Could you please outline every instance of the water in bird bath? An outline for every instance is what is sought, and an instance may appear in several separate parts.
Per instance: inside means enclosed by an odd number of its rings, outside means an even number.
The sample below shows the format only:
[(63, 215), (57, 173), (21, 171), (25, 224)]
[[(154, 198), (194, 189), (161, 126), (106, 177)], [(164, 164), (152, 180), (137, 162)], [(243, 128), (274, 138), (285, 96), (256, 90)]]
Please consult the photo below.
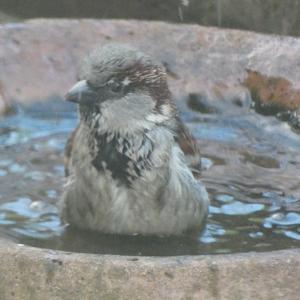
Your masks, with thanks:
[(73, 106), (59, 101), (46, 102), (28, 107), (17, 107), (17, 113), (0, 120), (0, 236), (7, 237), (19, 243), (45, 248), (58, 249), (67, 251), (130, 255), (152, 255), (157, 256), (210, 254), (273, 250), (300, 247), (300, 137), (288, 124), (277, 119), (273, 116), (264, 116), (256, 113), (251, 106), (251, 101), (207, 102), (200, 95), (194, 94), (179, 103), (183, 118), (199, 141), (202, 153), (202, 166), (201, 177), (209, 192), (211, 200), (210, 213), (205, 231), (197, 239), (185, 238), (100, 235), (96, 233), (81, 231), (61, 225), (56, 206), (62, 190), (63, 180), (63, 150), (68, 132), (76, 125), (76, 113)]

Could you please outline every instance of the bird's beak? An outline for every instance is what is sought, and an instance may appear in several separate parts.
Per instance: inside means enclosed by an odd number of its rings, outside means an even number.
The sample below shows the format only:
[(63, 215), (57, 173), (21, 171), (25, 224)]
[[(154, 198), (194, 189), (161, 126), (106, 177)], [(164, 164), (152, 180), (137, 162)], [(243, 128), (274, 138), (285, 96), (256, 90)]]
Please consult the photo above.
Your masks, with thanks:
[(78, 82), (66, 93), (65, 98), (67, 101), (74, 102), (80, 104), (90, 104), (94, 103), (97, 99), (97, 93), (90, 88), (87, 83), (86, 80), (82, 80)]

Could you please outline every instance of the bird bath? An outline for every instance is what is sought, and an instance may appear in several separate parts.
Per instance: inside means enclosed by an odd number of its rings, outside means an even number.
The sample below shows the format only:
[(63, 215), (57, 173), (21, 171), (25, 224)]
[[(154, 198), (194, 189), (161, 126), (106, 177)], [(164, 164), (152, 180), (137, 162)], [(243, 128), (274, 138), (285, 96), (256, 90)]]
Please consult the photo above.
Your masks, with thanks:
[[(282, 123), (274, 118), (268, 119), (247, 108), (249, 115), (241, 117), (239, 113), (233, 116), (209, 116), (220, 120), (205, 119), (209, 115), (186, 111), (185, 117), (195, 135), (201, 139), (204, 158), (202, 162), (207, 169), (202, 171), (204, 180), (208, 187), (212, 201), (211, 212), (206, 230), (196, 241), (187, 239), (104, 236), (65, 228), (60, 224), (55, 204), (60, 194), (63, 180), (62, 155), (66, 134), (75, 124), (75, 110), (63, 103), (53, 101), (26, 107), (19, 107), (17, 114), (1, 119), (1, 180), (0, 234), (4, 239), (0, 245), (0, 294), (6, 299), (115, 299), (123, 298), (134, 299), (175, 299), (186, 298), (189, 294), (196, 298), (215, 299), (250, 299), (257, 296), (257, 288), (261, 287), (259, 294), (262, 299), (287, 296), (294, 300), (297, 292), (292, 290), (298, 285), (300, 258), (299, 250), (272, 251), (278, 249), (290, 249), (299, 246), (299, 217), (296, 198), (281, 191), (280, 187), (293, 185), (299, 154), (292, 152), (276, 154), (276, 145), (298, 149), (298, 142), (287, 128), (282, 128)], [(263, 126), (257, 126), (259, 120), (266, 125), (272, 123), (279, 135), (282, 130), (282, 143), (274, 145), (272, 135), (265, 133)], [(265, 174), (257, 180), (254, 176), (247, 180), (242, 176), (250, 176), (254, 169)], [(245, 148), (247, 138), (251, 138), (254, 148)], [(284, 283), (274, 287), (274, 281), (285, 277)], [(282, 179), (280, 170), (283, 166), (287, 171)], [(288, 163), (291, 156), (293, 162), (289, 168), (282, 162)], [(219, 172), (213, 172), (214, 168), (225, 168)], [(243, 129), (249, 133), (246, 138)], [(261, 142), (253, 143), (259, 137)], [(251, 122), (254, 117), (256, 126)], [(276, 186), (271, 185), (274, 179)]]
[[(75, 77), (74, 55), (79, 59), (83, 53), (83, 49), (77, 50), (79, 38), (88, 36), (83, 29), (87, 26), (89, 35), (101, 28), (101, 40), (120, 29), (120, 35), (112, 39), (122, 39), (122, 23), (89, 22), (83, 23), (62, 22), (54, 25), (50, 22), (39, 21), (12, 27), (1, 27), (0, 39), (7, 39), (4, 58), (10, 63), (3, 64), (8, 76), (0, 76), (5, 94), (18, 101), (12, 106), (14, 112), (0, 119), (0, 262), (0, 294), (6, 299), (117, 299), (122, 298), (168, 299), (194, 298), (215, 299), (258, 299), (275, 298), (295, 299), (299, 293), (300, 239), (300, 188), (299, 184), (300, 144), (297, 122), (290, 125), (276, 116), (277, 112), (268, 111), (268, 116), (247, 88), (241, 86), (228, 89), (229, 93), (220, 97), (210, 94), (210, 90), (199, 86), (197, 81), (183, 82), (183, 92), (179, 94), (174, 83), (179, 79), (170, 56), (165, 63), (181, 116), (199, 142), (202, 155), (201, 177), (209, 192), (211, 200), (210, 214), (205, 231), (196, 239), (130, 236), (110, 236), (80, 231), (61, 225), (56, 206), (63, 186), (63, 150), (67, 135), (76, 126), (76, 110), (53, 93), (54, 89), (61, 93), (68, 89)], [(22, 70), (31, 73), (34, 83), (19, 75), (23, 60), (27, 61)], [(43, 34), (52, 28), (49, 32), (51, 43), (38, 35), (42, 27)], [(178, 30), (175, 25), (165, 25), (167, 33)], [(69, 42), (65, 40), (70, 31), (70, 25), (75, 27)], [(46, 99), (29, 104), (28, 97)], [(18, 88), (14, 90), (8, 80), (13, 79)], [(45, 73), (50, 74), (51, 80), (40, 77)], [(31, 53), (32, 47), (39, 50), (36, 56)], [(208, 30), (207, 36), (219, 35)], [(131, 42), (132, 32), (126, 42)], [(190, 26), (195, 32), (199, 27)], [(18, 61), (14, 70), (13, 60)], [(192, 39), (191, 48), (196, 47)], [(27, 84), (38, 85), (31, 88)], [(37, 82), (46, 88), (41, 88)]]

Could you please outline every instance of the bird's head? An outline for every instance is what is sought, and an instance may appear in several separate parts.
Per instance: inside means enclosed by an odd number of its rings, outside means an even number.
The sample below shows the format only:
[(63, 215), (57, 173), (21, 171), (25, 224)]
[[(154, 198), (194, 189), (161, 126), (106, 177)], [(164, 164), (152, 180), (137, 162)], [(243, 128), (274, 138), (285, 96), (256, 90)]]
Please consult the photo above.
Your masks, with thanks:
[(176, 113), (176, 109), (170, 98), (170, 92), (168, 87), (166, 75), (163, 67), (148, 56), (137, 50), (123, 45), (115, 44), (110, 44), (94, 50), (84, 59), (79, 76), (80, 80), (70, 89), (66, 96), (66, 100), (78, 103), (81, 119), (93, 126), (100, 126), (103, 130), (118, 131), (132, 131), (148, 129), (154, 126), (168, 121), (174, 119)]

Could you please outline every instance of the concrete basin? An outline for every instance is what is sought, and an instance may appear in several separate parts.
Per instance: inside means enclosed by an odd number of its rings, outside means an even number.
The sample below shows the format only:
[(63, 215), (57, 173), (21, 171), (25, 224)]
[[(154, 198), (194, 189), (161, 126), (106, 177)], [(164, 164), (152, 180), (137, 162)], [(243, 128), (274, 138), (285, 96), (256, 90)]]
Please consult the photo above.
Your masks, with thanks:
[(0, 291), (1, 299), (62, 299), (66, 300), (83, 299), (207, 299), (298, 299), (300, 292), (299, 282), (300, 278), (300, 249), (294, 250), (277, 251), (266, 253), (252, 253), (228, 255), (184, 256), (157, 258), (83, 254), (69, 253), (50, 250), (43, 250), (13, 243), (9, 241), (1, 240), (0, 251)]

